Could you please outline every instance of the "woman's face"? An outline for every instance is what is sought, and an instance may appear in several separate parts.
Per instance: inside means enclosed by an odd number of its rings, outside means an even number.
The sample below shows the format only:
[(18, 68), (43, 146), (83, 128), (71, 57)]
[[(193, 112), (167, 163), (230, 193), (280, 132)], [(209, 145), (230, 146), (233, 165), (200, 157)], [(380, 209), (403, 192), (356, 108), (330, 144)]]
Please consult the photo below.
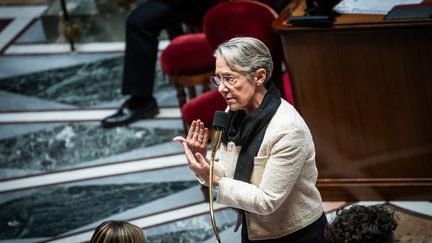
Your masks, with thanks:
[(220, 77), (223, 80), (228, 78), (232, 80), (231, 84), (227, 82), (222, 81), (218, 87), (218, 91), (225, 99), (228, 105), (232, 111), (244, 110), (248, 113), (254, 110), (258, 107), (256, 103), (256, 91), (257, 87), (255, 81), (256, 77), (252, 77), (252, 80), (248, 80), (246, 76), (239, 73), (231, 70), (223, 57), (218, 57), (216, 60), (216, 66), (215, 75)]

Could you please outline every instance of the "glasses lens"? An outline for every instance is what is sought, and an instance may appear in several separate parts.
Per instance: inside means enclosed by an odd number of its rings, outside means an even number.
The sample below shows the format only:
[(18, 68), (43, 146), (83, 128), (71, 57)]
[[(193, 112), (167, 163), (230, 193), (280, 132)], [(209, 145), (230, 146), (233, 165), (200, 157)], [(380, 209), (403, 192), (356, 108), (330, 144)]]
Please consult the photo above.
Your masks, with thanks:
[(218, 86), (220, 85), (221, 79), (217, 76), (212, 76), (210, 80), (211, 81), (213, 85)]

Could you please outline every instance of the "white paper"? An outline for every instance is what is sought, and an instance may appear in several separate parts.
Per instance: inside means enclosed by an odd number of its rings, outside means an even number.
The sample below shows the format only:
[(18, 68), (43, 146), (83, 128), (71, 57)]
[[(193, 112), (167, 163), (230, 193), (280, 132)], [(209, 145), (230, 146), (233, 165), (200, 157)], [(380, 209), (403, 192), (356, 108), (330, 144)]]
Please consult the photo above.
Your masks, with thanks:
[(414, 4), (421, 3), (423, 0), (343, 0), (333, 8), (337, 13), (350, 14), (387, 14), (395, 5), (406, 4)]

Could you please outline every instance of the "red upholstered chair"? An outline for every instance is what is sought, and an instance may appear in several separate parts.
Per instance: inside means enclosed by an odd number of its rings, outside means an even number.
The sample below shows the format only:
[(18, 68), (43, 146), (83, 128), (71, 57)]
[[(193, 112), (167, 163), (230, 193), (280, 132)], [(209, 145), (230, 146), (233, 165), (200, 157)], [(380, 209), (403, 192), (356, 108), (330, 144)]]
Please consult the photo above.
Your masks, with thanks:
[[(215, 110), (222, 110), (226, 108), (226, 103), (216, 90), (212, 90), (193, 99), (196, 94), (194, 91), (189, 91), (191, 101), (186, 102), (185, 91), (182, 89), (193, 87), (199, 84), (209, 87), (209, 78), (213, 73), (215, 68), (214, 65), (215, 60), (212, 54), (218, 45), (234, 37), (245, 36), (258, 38), (268, 46), (272, 53), (274, 64), (274, 68), (272, 79), (283, 94), (281, 66), (282, 54), (281, 49), (280, 38), (272, 27), (272, 22), (276, 19), (277, 15), (275, 11), (265, 4), (255, 1), (232, 1), (220, 3), (208, 11), (204, 17), (203, 26), (204, 33), (177, 37), (173, 39), (166, 49), (161, 53), (161, 65), (164, 72), (166, 73), (177, 88), (177, 94), (184, 121), (188, 124), (193, 120), (199, 118), (205, 123), (207, 127), (211, 127), (213, 116)], [(208, 91), (205, 87), (203, 91)]]
[(179, 36), (173, 39), (161, 54), (160, 59), (161, 69), (167, 74), (177, 90), (177, 98), (181, 109), (186, 101), (186, 91), (188, 91), (190, 98), (195, 97), (197, 93), (195, 87), (198, 85), (203, 85), (204, 92), (209, 90), (209, 78), (214, 74), (214, 65), (215, 61), (208, 47), (206, 38), (204, 33), (193, 33)]
[[(171, 83), (175, 86), (177, 94), (178, 103), (181, 110), (188, 99), (191, 99), (197, 96), (197, 92), (196, 87), (201, 85), (203, 93), (209, 91), (209, 79), (214, 73), (214, 65), (215, 61), (208, 47), (206, 38), (204, 33), (196, 33), (194, 34), (187, 34), (174, 38), (161, 54), (160, 59), (161, 68), (169, 78)], [(188, 123), (184, 120), (183, 120), (185, 131), (188, 129)], [(183, 112), (181, 117), (184, 117)]]

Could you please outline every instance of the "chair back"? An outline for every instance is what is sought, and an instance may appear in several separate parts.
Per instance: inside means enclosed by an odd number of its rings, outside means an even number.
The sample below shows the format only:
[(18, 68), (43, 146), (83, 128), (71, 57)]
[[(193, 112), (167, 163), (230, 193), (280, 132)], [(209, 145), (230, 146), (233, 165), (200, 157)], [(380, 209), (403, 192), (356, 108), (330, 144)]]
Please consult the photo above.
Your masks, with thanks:
[(203, 28), (205, 34), (211, 51), (214, 51), (218, 45), (232, 38), (239, 36), (243, 36), (254, 37), (261, 40), (270, 48), (275, 45), (274, 40), (278, 38), (276, 33), (272, 27), (272, 22), (277, 18), (277, 13), (267, 5), (256, 1), (233, 1), (231, 2), (224, 2), (219, 4), (208, 10), (208, 11), (204, 17)]
[(252, 1), (241, 0), (237, 1), (222, 2), (210, 9), (208, 11), (204, 17), (203, 24), (203, 29), (206, 36), (210, 51), (214, 52), (218, 45), (234, 37), (253, 37), (259, 39), (268, 47), (271, 52), (274, 64), (274, 69), (272, 79), (278, 88), (282, 91), (282, 81), (281, 63), (282, 57), (280, 37), (272, 27), (272, 23), (277, 17), (277, 13), (267, 5), (257, 1)]

